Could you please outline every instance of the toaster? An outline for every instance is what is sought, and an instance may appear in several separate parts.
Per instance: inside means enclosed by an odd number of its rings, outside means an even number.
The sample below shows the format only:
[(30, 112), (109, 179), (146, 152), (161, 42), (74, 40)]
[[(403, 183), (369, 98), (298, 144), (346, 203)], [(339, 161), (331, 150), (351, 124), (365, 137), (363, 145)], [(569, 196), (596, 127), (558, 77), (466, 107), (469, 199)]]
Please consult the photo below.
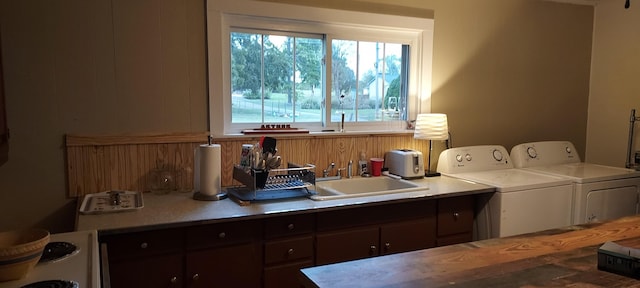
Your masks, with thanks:
[(387, 152), (385, 156), (386, 167), (387, 167), (390, 174), (397, 175), (404, 179), (412, 179), (423, 178), (425, 174), (423, 158), (422, 152), (408, 149), (398, 149)]

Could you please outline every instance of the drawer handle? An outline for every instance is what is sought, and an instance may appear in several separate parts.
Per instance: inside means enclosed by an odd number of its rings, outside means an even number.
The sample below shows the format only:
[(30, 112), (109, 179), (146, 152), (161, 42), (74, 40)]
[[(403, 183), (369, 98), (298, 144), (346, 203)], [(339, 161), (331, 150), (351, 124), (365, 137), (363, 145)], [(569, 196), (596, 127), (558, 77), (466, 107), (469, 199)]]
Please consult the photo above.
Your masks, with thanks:
[(218, 237), (221, 239), (225, 238), (226, 237), (226, 233), (224, 232), (220, 232), (222, 233), (219, 233)]
[(371, 245), (370, 248), (370, 253), (371, 255), (375, 255), (377, 251), (377, 247), (375, 245)]
[(288, 249), (287, 254), (289, 255), (293, 255), (294, 254), (294, 250), (295, 249), (292, 248)]
[(391, 243), (387, 242), (385, 244), (385, 252), (388, 252), (390, 249), (390, 244)]
[(197, 281), (199, 278), (200, 277), (198, 273), (197, 273), (193, 275), (192, 278), (194, 281)]
[(175, 276), (170, 279), (170, 283), (175, 284), (179, 281), (176, 280), (178, 280), (176, 276)]
[(148, 247), (148, 243), (147, 242), (143, 242), (142, 244), (141, 242), (140, 248), (145, 249)]
[(295, 230), (294, 229), (295, 227), (293, 223), (290, 224), (289, 223), (287, 227), (289, 231)]
[(454, 212), (453, 215), (455, 221), (456, 219), (456, 222), (459, 218), (459, 213), (458, 212)]

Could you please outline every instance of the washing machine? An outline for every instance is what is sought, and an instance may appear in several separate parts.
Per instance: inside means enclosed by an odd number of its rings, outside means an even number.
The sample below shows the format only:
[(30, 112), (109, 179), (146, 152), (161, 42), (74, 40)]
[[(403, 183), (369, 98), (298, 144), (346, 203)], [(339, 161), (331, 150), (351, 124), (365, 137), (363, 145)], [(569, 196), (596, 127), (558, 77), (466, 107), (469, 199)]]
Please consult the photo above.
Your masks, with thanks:
[(514, 167), (564, 177), (573, 181), (574, 189), (573, 213), (572, 224), (579, 224), (614, 219), (626, 216), (638, 214), (638, 198), (640, 194), (640, 172), (630, 169), (588, 163), (582, 162), (573, 144), (568, 141), (543, 141), (519, 144), (513, 147), (510, 155), (514, 163)]
[(484, 145), (480, 146), (457, 147), (445, 150), (440, 154), (437, 169), (444, 177), (452, 177), (496, 187), (496, 192), (480, 198), (478, 203), (474, 233), (474, 238), (478, 240), (515, 235), (562, 227), (571, 225), (571, 212), (573, 193), (572, 181), (562, 177), (514, 168), (507, 149), (500, 145)]

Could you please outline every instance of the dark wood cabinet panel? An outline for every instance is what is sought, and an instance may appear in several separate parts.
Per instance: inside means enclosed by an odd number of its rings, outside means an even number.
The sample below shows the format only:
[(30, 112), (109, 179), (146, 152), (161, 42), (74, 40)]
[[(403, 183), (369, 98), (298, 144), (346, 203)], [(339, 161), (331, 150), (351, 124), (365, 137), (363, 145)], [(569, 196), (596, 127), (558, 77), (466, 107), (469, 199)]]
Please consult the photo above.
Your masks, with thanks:
[(255, 241), (262, 236), (261, 223), (260, 221), (247, 220), (249, 221), (231, 222), (221, 223), (189, 227), (187, 231), (187, 247), (190, 249), (196, 249), (227, 245), (242, 242), (248, 242)]
[(171, 254), (143, 257), (139, 257), (125, 260), (109, 261), (109, 268), (111, 287), (126, 288), (144, 288), (169, 287), (173, 288), (185, 287), (183, 284), (183, 260), (184, 256), (181, 252), (175, 254)]
[(249, 243), (209, 249), (189, 251), (186, 255), (186, 287), (192, 288), (219, 287), (236, 287), (240, 288), (249, 287), (261, 287), (261, 251), (259, 241)]
[(299, 272), (301, 268), (404, 252), (471, 241), (474, 215), (475, 195), (405, 202), (271, 217), (157, 230), (102, 236), (100, 242), (107, 243), (112, 287), (299, 287)]
[(447, 236), (442, 237), (438, 237), (436, 243), (437, 246), (444, 246), (463, 243), (470, 242), (471, 242), (473, 237), (472, 232), (468, 232), (466, 233), (458, 234)]
[(103, 236), (100, 241), (107, 244), (109, 259), (109, 278), (113, 287), (186, 287), (190, 288), (207, 287), (260, 287), (262, 279), (262, 247), (260, 227), (255, 220), (196, 226), (183, 229), (164, 229), (114, 235)]
[(265, 234), (267, 239), (308, 233), (312, 233), (315, 229), (315, 214), (311, 213), (307, 214), (303, 214), (279, 217), (271, 219), (267, 219), (265, 223)]
[(457, 237), (462, 242), (468, 242), (473, 240), (471, 239), (474, 216), (475, 196), (462, 196), (460, 197), (444, 198), (438, 200), (437, 232), (438, 238), (460, 234), (467, 235), (467, 238)]
[(271, 218), (265, 220), (264, 264), (263, 275), (263, 287), (268, 288), (274, 288), (301, 287), (298, 283), (299, 269), (313, 266), (315, 252), (314, 247), (315, 213), (291, 215)]
[(300, 276), (300, 269), (301, 269), (313, 266), (313, 261), (303, 261), (301, 262), (297, 262), (291, 263), (284, 265), (279, 265), (265, 268), (264, 273), (264, 288), (300, 288), (301, 286), (299, 278)]
[(318, 233), (316, 236), (316, 264), (321, 265), (376, 256), (379, 254), (379, 230), (378, 226), (371, 226), (373, 227), (356, 228), (331, 232)]
[(380, 244), (381, 248), (380, 253), (381, 255), (405, 252), (435, 247), (436, 243), (436, 238), (435, 233), (436, 227), (435, 222), (435, 218), (426, 218), (424, 219), (388, 224), (381, 227), (380, 232)]
[(173, 253), (182, 253), (184, 246), (184, 231), (180, 229), (167, 229), (163, 230), (157, 230), (102, 237), (102, 241), (108, 243), (109, 259), (115, 261), (123, 259), (131, 259), (154, 256), (155, 255)]
[(313, 259), (314, 252), (313, 245), (313, 238), (310, 234), (309, 236), (299, 237), (267, 242), (265, 245), (265, 264), (269, 265), (284, 262), (305, 259)]

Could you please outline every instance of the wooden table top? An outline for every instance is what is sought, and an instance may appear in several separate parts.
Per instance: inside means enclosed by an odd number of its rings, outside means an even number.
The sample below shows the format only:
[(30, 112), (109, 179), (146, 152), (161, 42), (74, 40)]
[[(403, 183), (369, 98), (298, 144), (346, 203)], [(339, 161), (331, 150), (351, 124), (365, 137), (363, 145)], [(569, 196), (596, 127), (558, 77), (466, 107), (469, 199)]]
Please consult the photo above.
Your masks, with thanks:
[(594, 223), (511, 237), (491, 239), (467, 243), (327, 265), (302, 269), (301, 280), (305, 287), (640, 287), (640, 281), (597, 269), (597, 250), (604, 242), (613, 241), (622, 245), (636, 248), (640, 247), (640, 216), (633, 216), (603, 223)]

